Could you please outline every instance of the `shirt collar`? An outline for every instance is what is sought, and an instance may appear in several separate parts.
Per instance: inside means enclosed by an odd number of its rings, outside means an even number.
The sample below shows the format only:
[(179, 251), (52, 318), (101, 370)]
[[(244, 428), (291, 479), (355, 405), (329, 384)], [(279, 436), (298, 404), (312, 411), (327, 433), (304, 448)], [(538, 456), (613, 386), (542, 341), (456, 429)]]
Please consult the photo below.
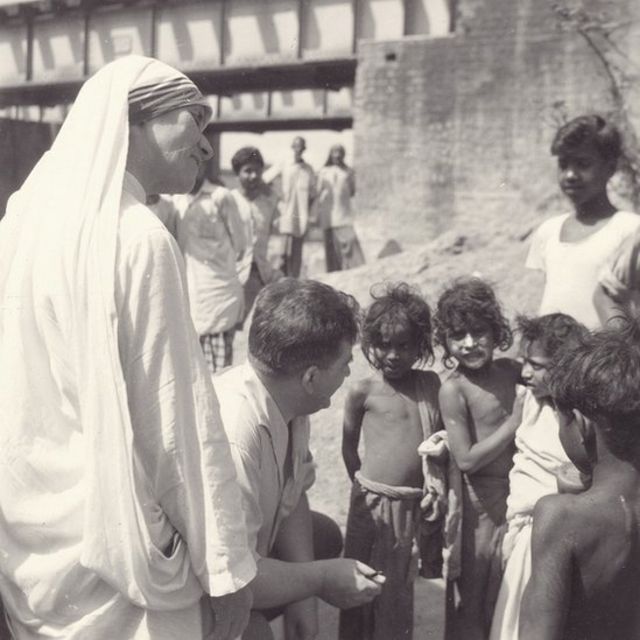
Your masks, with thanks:
[(125, 170), (123, 182), (123, 190), (133, 196), (137, 200), (142, 203), (146, 203), (146, 199), (147, 195), (143, 187), (134, 175)]
[(248, 362), (243, 365), (245, 367), (247, 384), (252, 392), (252, 396), (256, 401), (256, 408), (260, 414), (260, 421), (270, 432), (272, 436), (284, 432), (288, 433), (288, 427), (277, 404), (261, 380), (251, 364)]

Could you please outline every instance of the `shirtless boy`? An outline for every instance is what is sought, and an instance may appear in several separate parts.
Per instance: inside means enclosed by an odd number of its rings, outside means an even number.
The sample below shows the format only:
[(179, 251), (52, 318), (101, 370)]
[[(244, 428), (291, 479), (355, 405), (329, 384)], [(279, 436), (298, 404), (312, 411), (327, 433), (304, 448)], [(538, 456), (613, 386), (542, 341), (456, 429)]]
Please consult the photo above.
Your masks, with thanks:
[(544, 497), (536, 504), (532, 540), (532, 564), (536, 567), (523, 597), (519, 640), (630, 640), (640, 637), (640, 608), (637, 603), (640, 590), (640, 548), (638, 540), (638, 519), (640, 510), (640, 325), (629, 322), (620, 330), (611, 329), (593, 334), (565, 355), (551, 377), (551, 390), (557, 405), (570, 416), (561, 422), (560, 437), (568, 455), (583, 473), (592, 474), (592, 486), (581, 495), (559, 495)]
[[(426, 437), (441, 428), (437, 400), (440, 383), (436, 373), (414, 369), (415, 364), (432, 358), (430, 310), (426, 302), (405, 283), (390, 285), (380, 294), (373, 293), (374, 301), (366, 313), (362, 331), (362, 348), (371, 365), (381, 374), (361, 381), (352, 387), (346, 401), (343, 438), (343, 456), (348, 473), (353, 482), (345, 545), (345, 556), (355, 558), (384, 573), (386, 581), (381, 594), (372, 604), (341, 612), (340, 623), (340, 640), (411, 640), (413, 627), (413, 580), (417, 567), (417, 548), (414, 543), (415, 527), (423, 485), (421, 461), (416, 449)], [(358, 449), (361, 432), (364, 438), (365, 456), (360, 460)]]
[[(494, 349), (506, 350), (512, 344), (512, 333), (490, 286), (477, 277), (457, 281), (440, 296), (434, 320), (436, 340), (443, 346), (445, 365), (455, 361), (456, 368), (440, 389), (439, 401), (452, 455), (463, 476), (462, 502), (461, 574), (455, 583), (447, 584), (447, 637), (468, 640), (484, 640), (488, 635), (501, 577), (501, 546), (505, 528), (506, 502), (509, 490), (508, 475), (513, 463), (514, 437), (522, 415), (522, 398), (516, 396), (516, 387), (520, 374), (520, 365), (510, 358), (493, 359)], [(459, 593), (459, 601), (454, 603), (456, 586)]]

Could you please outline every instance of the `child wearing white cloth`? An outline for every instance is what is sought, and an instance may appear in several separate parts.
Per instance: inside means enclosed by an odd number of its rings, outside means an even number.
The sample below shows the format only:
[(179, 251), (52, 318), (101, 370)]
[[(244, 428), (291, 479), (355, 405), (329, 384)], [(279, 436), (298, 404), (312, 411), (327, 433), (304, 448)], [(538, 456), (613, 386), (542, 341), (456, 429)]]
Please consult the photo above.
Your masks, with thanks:
[(573, 467), (560, 442), (558, 419), (547, 384), (549, 372), (561, 351), (577, 342), (585, 329), (572, 318), (564, 314), (551, 314), (537, 318), (520, 317), (518, 321), (524, 362), (522, 377), (526, 389), (521, 426), (517, 429), (515, 441), (517, 451), (514, 457), (514, 465), (509, 475), (509, 496), (507, 502), (507, 518), (508, 528), (503, 541), (503, 554), (506, 564), (492, 623), (490, 640), (517, 640), (521, 599), (531, 573), (531, 557), (530, 544), (533, 511), (536, 503), (542, 496), (558, 493), (558, 475), (567, 465)]

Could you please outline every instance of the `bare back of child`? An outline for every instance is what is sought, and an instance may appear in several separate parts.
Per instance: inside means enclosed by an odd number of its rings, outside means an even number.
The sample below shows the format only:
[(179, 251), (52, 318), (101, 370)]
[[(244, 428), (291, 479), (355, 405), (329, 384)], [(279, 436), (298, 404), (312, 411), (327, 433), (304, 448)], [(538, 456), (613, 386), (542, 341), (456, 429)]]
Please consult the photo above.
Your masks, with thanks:
[(444, 349), (445, 364), (455, 361), (456, 368), (440, 389), (439, 402), (451, 452), (463, 476), (462, 505), (461, 576), (448, 584), (447, 637), (482, 640), (488, 636), (502, 573), (501, 548), (506, 525), (506, 510), (509, 487), (508, 478), (513, 462), (515, 432), (521, 421), (523, 397), (516, 394), (516, 385), (520, 377), (520, 364), (509, 358), (493, 359), (493, 353), (496, 348), (506, 349), (511, 345), (512, 335), (491, 287), (477, 277), (455, 282), (440, 298), (435, 318), (435, 336)]
[[(374, 295), (375, 301), (366, 312), (362, 333), (363, 352), (377, 372), (374, 376), (355, 384), (351, 389), (345, 405), (342, 452), (347, 471), (353, 482), (345, 542), (345, 556), (367, 560), (372, 567), (384, 573), (386, 580), (383, 591), (374, 604), (342, 612), (340, 618), (340, 640), (410, 640), (413, 632), (413, 580), (417, 571), (416, 527), (423, 484), (422, 467), (417, 449), (426, 436), (441, 428), (437, 400), (440, 383), (436, 373), (412, 368), (416, 363), (427, 360), (432, 356), (430, 311), (427, 303), (404, 283), (388, 286), (382, 295)], [(365, 442), (362, 461), (358, 450), (361, 439)]]
[(532, 540), (532, 564), (536, 566), (523, 597), (519, 638), (523, 640), (631, 640), (640, 637), (640, 608), (637, 603), (640, 590), (640, 419), (640, 327), (635, 320), (620, 330), (612, 329), (592, 334), (563, 357), (551, 378), (551, 390), (556, 403), (569, 416), (560, 420), (560, 437), (566, 452), (583, 474), (592, 475), (592, 486), (581, 495), (545, 497), (536, 504)]
[(574, 640), (631, 640), (640, 637), (640, 617), (637, 604), (640, 591), (640, 545), (638, 541), (638, 519), (640, 515), (640, 500), (637, 477), (631, 486), (617, 486), (600, 487), (577, 496), (560, 495), (542, 499), (536, 507), (532, 543), (532, 559), (536, 568), (531, 580), (535, 589), (543, 588), (547, 592), (545, 598), (550, 598), (553, 614), (548, 620), (549, 626), (540, 633), (529, 635), (531, 596), (529, 587), (524, 595), (520, 638), (524, 640), (530, 638)]

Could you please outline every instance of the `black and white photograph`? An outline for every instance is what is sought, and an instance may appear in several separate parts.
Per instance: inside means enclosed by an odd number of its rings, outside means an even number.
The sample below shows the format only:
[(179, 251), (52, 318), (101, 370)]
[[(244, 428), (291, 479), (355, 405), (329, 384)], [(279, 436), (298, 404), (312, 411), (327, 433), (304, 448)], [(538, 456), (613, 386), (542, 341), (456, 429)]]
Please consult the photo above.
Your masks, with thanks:
[(640, 2), (636, 0), (0, 0), (0, 640), (640, 640)]

